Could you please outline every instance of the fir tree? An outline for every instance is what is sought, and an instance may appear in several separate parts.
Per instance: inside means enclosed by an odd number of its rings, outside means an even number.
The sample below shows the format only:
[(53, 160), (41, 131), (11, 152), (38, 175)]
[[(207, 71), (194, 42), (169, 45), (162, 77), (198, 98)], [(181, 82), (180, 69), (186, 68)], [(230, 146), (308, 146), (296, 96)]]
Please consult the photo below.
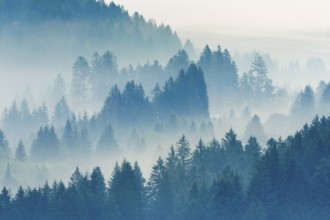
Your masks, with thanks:
[(24, 145), (22, 141), (23, 140), (20, 140), (17, 147), (15, 152), (15, 156), (16, 160), (21, 161), (19, 162), (23, 162), (27, 160), (27, 156)]

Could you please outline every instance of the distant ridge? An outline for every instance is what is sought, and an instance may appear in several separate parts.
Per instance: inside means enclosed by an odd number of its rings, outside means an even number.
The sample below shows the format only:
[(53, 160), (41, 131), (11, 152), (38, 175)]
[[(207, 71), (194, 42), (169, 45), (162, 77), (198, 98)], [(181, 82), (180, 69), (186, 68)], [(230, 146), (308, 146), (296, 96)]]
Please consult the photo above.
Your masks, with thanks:
[(168, 26), (162, 24), (158, 25), (152, 20), (146, 21), (143, 16), (135, 12), (132, 16), (121, 6), (116, 5), (115, 3), (105, 4), (104, 1), (86, 0), (0, 0), (0, 33), (2, 36), (0, 43), (0, 58), (4, 57), (9, 60), (19, 57), (28, 57), (31, 59), (45, 59), (46, 62), (61, 59), (65, 62), (72, 63), (72, 60), (78, 55), (91, 56), (94, 51), (104, 51), (105, 49), (113, 51), (117, 56), (120, 64), (127, 64), (131, 63), (144, 62), (148, 59), (158, 59), (163, 62), (182, 47), (180, 39), (174, 31)]

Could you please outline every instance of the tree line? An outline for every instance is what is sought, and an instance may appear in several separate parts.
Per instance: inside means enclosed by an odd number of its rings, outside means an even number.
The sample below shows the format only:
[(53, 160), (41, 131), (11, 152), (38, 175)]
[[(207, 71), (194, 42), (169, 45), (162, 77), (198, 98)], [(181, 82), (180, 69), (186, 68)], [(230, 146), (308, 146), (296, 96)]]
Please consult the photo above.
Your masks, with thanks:
[(321, 118), (315, 117), (310, 125), (305, 125), (300, 131), (284, 140), (269, 139), (266, 149), (261, 149), (256, 138), (252, 137), (244, 147), (231, 129), (220, 142), (215, 139), (208, 144), (204, 144), (201, 139), (193, 151), (186, 137), (182, 136), (170, 150), (166, 159), (159, 158), (153, 166), (149, 179), (145, 180), (137, 163), (132, 164), (125, 160), (121, 163), (117, 163), (109, 180), (105, 180), (100, 168), (95, 168), (92, 173), (83, 175), (77, 167), (68, 184), (56, 180), (51, 186), (48, 182), (42, 187), (25, 189), (21, 188), (12, 196), (7, 188), (3, 188), (0, 197), (0, 213), (1, 219), (141, 219), (328, 219), (330, 215), (329, 208), (329, 157), (330, 149), (327, 143), (329, 139), (330, 118)]

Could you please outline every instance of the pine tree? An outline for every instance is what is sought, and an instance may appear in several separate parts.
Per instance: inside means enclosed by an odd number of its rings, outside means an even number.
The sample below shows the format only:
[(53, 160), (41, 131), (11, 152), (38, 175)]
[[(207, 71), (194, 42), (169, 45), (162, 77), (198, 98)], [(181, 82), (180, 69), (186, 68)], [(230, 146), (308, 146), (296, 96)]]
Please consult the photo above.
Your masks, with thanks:
[(187, 69), (190, 61), (188, 53), (184, 50), (179, 50), (177, 54), (172, 57), (168, 62), (168, 63), (165, 69), (166, 69), (167, 73), (168, 71), (172, 76), (175, 72), (176, 73), (182, 69), (185, 70)]
[(67, 103), (64, 97), (62, 97), (60, 101), (55, 105), (55, 109), (52, 118), (52, 123), (57, 127), (63, 127), (65, 124), (67, 120), (69, 120), (71, 116), (71, 112)]
[(177, 150), (177, 155), (181, 165), (184, 167), (186, 167), (190, 162), (190, 148), (188, 140), (186, 139), (185, 135), (183, 135), (176, 144)]
[(199, 59), (198, 65), (200, 66), (208, 73), (210, 68), (212, 67), (212, 52), (209, 46), (207, 45), (206, 45)]
[(141, 179), (136, 177), (134, 170), (129, 162), (123, 161), (122, 166), (116, 166), (113, 174), (109, 184), (109, 191), (110, 195), (109, 195), (112, 200), (113, 204), (117, 207), (119, 214), (121, 218), (130, 220), (131, 219), (144, 219), (143, 209), (140, 208), (143, 207), (143, 192), (141, 188), (142, 184)]
[(45, 161), (54, 162), (59, 160), (60, 158), (60, 154), (59, 141), (55, 132), (53, 125), (50, 129), (47, 125), (46, 127), (41, 127), (37, 133), (37, 137), (33, 142), (31, 149), (31, 159), (34, 161)]
[(248, 161), (255, 162), (256, 162), (259, 157), (261, 154), (261, 146), (259, 145), (257, 140), (256, 137), (252, 136), (251, 136), (247, 142), (246, 146), (245, 147), (245, 153), (247, 157)]
[(78, 104), (82, 104), (82, 103), (87, 97), (87, 79), (89, 76), (89, 65), (86, 59), (85, 58), (80, 56), (76, 60), (72, 68), (73, 70), (71, 88), (72, 89), (71, 93), (74, 101)]
[(96, 151), (98, 155), (103, 155), (105, 156), (110, 153), (113, 154), (115, 154), (119, 152), (117, 141), (114, 136), (114, 133), (111, 125), (110, 124), (104, 129), (103, 133), (102, 133), (97, 145)]
[(92, 89), (94, 92), (94, 98), (98, 101), (99, 101), (103, 100), (108, 92), (108, 88), (112, 84), (110, 83), (115, 81), (118, 73), (118, 68), (116, 56), (111, 52), (110, 51), (106, 51), (101, 57), (97, 54), (94, 55), (94, 60), (92, 63), (92, 69), (93, 73), (91, 76), (92, 85)]
[(195, 174), (194, 182), (202, 184), (203, 183), (207, 182), (208, 180), (206, 168), (207, 162), (207, 149), (205, 145), (202, 140), (203, 139), (200, 139), (193, 154), (192, 162), (196, 173)]
[(66, 87), (65, 82), (61, 74), (58, 74), (55, 80), (54, 81), (53, 89), (52, 94), (52, 101), (53, 103), (59, 100), (63, 97), (65, 96), (66, 91)]
[(268, 70), (264, 60), (262, 56), (258, 53), (256, 53), (254, 59), (251, 64), (251, 68), (249, 72), (250, 76), (253, 76), (255, 80), (254, 89), (257, 95), (257, 97), (264, 98), (269, 98), (273, 95), (274, 89), (273, 85), (272, 84), (272, 80), (268, 78), (267, 73), (268, 75)]
[(165, 163), (162, 158), (159, 158), (154, 166), (153, 165), (149, 181), (148, 181), (146, 190), (147, 190), (148, 207), (149, 207), (148, 213), (149, 218), (154, 219), (165, 219), (170, 216), (172, 211), (173, 205), (173, 199), (174, 199), (172, 190), (170, 184)]
[(90, 218), (93, 219), (97, 220), (102, 219), (105, 206), (105, 201), (106, 197), (105, 196), (106, 190), (105, 181), (102, 173), (99, 167), (97, 167), (93, 169), (90, 180), (90, 196), (88, 204), (89, 206), (90, 214)]
[(247, 140), (248, 140), (250, 136), (254, 136), (257, 138), (260, 143), (265, 144), (267, 140), (267, 136), (261, 123), (260, 118), (256, 115), (254, 115), (252, 119), (247, 125), (246, 129), (244, 133), (244, 139)]
[(186, 52), (188, 53), (189, 57), (191, 57), (192, 60), (196, 60), (197, 56), (196, 51), (194, 47), (194, 46), (190, 40), (191, 39), (187, 39), (183, 47)]
[(27, 156), (24, 145), (22, 141), (23, 140), (20, 140), (17, 147), (15, 152), (15, 156), (16, 160), (21, 161), (19, 162), (23, 162), (27, 160)]
[(225, 219), (241, 219), (243, 214), (243, 191), (241, 183), (238, 175), (234, 173), (227, 167), (222, 173), (219, 179), (215, 181), (212, 187), (213, 192), (212, 193), (211, 203), (210, 205), (211, 209), (210, 214), (212, 219), (217, 218), (218, 215)]
[(205, 207), (203, 207), (202, 201), (199, 189), (197, 184), (195, 183), (193, 183), (188, 195), (187, 204), (185, 208), (186, 210), (186, 214), (188, 219), (195, 220), (201, 220), (206, 218), (206, 212)]
[(296, 98), (291, 110), (291, 114), (295, 115), (299, 117), (311, 117), (314, 115), (315, 109), (315, 97), (313, 89), (312, 90), (311, 86), (306, 86), (304, 90), (305, 91), (301, 91)]
[(80, 150), (78, 145), (79, 143), (79, 137), (77, 133), (76, 128), (69, 120), (67, 120), (64, 128), (62, 140), (62, 143), (64, 147), (64, 149), (68, 151), (68, 155), (70, 158), (78, 155), (76, 154), (81, 152), (79, 152)]
[(79, 145), (78, 143), (79, 149), (77, 153), (79, 158), (84, 159), (86, 159), (90, 157), (92, 144), (89, 138), (88, 129), (87, 131), (86, 126), (85, 128), (84, 126), (79, 135)]
[(4, 134), (4, 133), (1, 129), (0, 131), (0, 159), (4, 160), (8, 160), (10, 158), (11, 154), (11, 150), (10, 150), (8, 141)]
[(0, 195), (0, 219), (10, 219), (11, 207), (11, 201), (10, 194), (7, 188), (5, 187), (4, 187), (1, 192)]

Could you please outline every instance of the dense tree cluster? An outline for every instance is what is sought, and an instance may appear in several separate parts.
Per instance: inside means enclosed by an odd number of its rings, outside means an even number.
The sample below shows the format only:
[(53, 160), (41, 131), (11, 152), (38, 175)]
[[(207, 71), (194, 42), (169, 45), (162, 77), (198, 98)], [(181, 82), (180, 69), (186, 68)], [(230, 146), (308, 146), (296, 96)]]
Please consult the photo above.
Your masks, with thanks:
[(151, 102), (146, 96), (142, 84), (138, 85), (133, 81), (128, 82), (122, 92), (115, 85), (111, 90), (109, 95), (106, 100), (99, 116), (99, 120), (103, 123), (111, 124), (116, 127), (120, 126), (129, 127), (136, 126), (143, 123), (144, 127), (149, 123), (153, 123), (156, 119), (165, 120), (172, 114), (182, 117), (185, 117), (195, 119), (209, 119), (208, 104), (208, 100), (207, 91), (202, 70), (194, 64), (191, 64), (186, 72), (182, 70), (174, 81), (172, 77), (166, 82), (162, 90), (157, 83), (153, 93), (154, 96)]
[[(65, 97), (61, 98), (55, 105), (51, 120), (49, 120), (46, 105), (30, 113), (26, 101), (22, 102), (20, 109), (17, 108), (15, 101), (9, 111), (5, 109), (3, 122), (4, 131), (11, 137), (21, 137), (16, 125), (22, 122), (31, 127), (22, 126), (22, 139), (35, 130), (39, 129), (35, 137), (29, 137), (23, 140), (32, 147), (28, 152), (22, 147), (23, 143), (18, 145), (17, 155), (12, 155), (19, 161), (27, 160), (34, 162), (56, 162), (68, 158), (74, 158), (85, 161), (93, 155), (99, 155), (106, 156), (110, 154), (117, 154), (121, 148), (129, 147), (136, 150), (145, 146), (144, 133), (151, 130), (160, 133), (172, 134), (180, 129), (190, 130), (189, 137), (208, 133), (212, 136), (213, 132), (212, 124), (206, 124), (209, 119), (207, 91), (202, 70), (194, 64), (190, 64), (187, 71), (182, 70), (175, 79), (171, 78), (167, 81), (162, 89), (157, 84), (151, 100), (145, 95), (144, 88), (133, 80), (126, 83), (122, 92), (117, 85), (113, 86), (100, 112), (90, 117), (85, 113), (77, 118), (69, 107)], [(96, 64), (91, 70), (84, 59), (80, 57), (74, 65), (74, 76), (73, 80), (77, 80), (76, 89), (85, 91), (85, 87), (77, 85), (80, 79), (82, 84), (99, 72), (92, 70), (98, 68), (108, 70), (113, 63), (103, 68), (103, 64)], [(130, 137), (118, 143), (117, 137), (128, 133)], [(2, 154), (7, 160), (13, 157), (4, 150)], [(103, 57), (111, 56), (111, 52), (106, 52)], [(187, 120), (192, 121), (192, 127), (187, 124)], [(195, 122), (201, 123), (200, 128), (196, 127)], [(138, 132), (134, 129), (143, 126)], [(12, 138), (13, 144), (18, 143)], [(77, 91), (76, 95), (81, 94)]]
[(60, 154), (60, 150), (59, 141), (54, 129), (54, 127), (50, 127), (46, 126), (47, 127), (41, 127), (39, 131), (38, 132), (37, 137), (33, 143), (31, 149), (31, 155), (35, 161), (55, 161), (59, 160)]
[(165, 84), (163, 89), (160, 89), (158, 85), (154, 90), (154, 97), (153, 101), (159, 115), (168, 117), (168, 113), (171, 112), (176, 115), (191, 118), (199, 118), (204, 119), (209, 117), (209, 110), (207, 89), (205, 83), (203, 71), (194, 64), (192, 64), (188, 67), (187, 71), (181, 70), (179, 74), (176, 79), (170, 78)]
[(305, 116), (309, 116), (314, 115), (315, 111), (316, 105), (315, 95), (313, 89), (312, 90), (311, 86), (306, 86), (305, 89), (298, 94), (292, 108), (291, 113), (296, 115), (304, 117)]
[(48, 123), (48, 110), (45, 104), (30, 111), (27, 101), (23, 100), (19, 106), (16, 105), (18, 104), (14, 101), (9, 109), (5, 108), (2, 115), (1, 127), (5, 130), (7, 135), (11, 137), (19, 137), (23, 138), (30, 134), (31, 130), (37, 130), (39, 127)]
[[(167, 25), (162, 24), (157, 25), (154, 20), (146, 21), (144, 17), (136, 12), (132, 16), (121, 6), (103, 1), (91, 0), (65, 0), (51, 1), (29, 0), (0, 0), (0, 32), (5, 33), (5, 37), (10, 37), (14, 42), (21, 42), (22, 46), (27, 48), (32, 45), (37, 45), (31, 42), (26, 44), (19, 41), (24, 32), (25, 39), (43, 39), (38, 45), (48, 50), (55, 50), (63, 54), (62, 61), (67, 62), (63, 59), (73, 56), (78, 51), (83, 54), (91, 53), (96, 48), (113, 48), (118, 55), (124, 59), (137, 61), (142, 61), (152, 57), (157, 57), (164, 60), (177, 50), (181, 48), (181, 41), (175, 32)], [(30, 50), (30, 56), (39, 55)]]
[(63, 182), (55, 182), (51, 187), (46, 183), (44, 187), (33, 189), (25, 189), (19, 188), (15, 196), (11, 197), (7, 188), (3, 189), (0, 195), (0, 210), (1, 219), (7, 220), (18, 219), (157, 219), (313, 219), (328, 219), (330, 215), (328, 202), (329, 193), (327, 189), (329, 184), (329, 148), (326, 144), (330, 138), (327, 132), (330, 126), (330, 118), (320, 118), (316, 117), (311, 124), (307, 125), (293, 136), (289, 136), (285, 141), (270, 139), (263, 153), (255, 137), (251, 137), (244, 148), (231, 129), (221, 141), (214, 140), (206, 146), (201, 139), (193, 151), (186, 137), (182, 136), (176, 144), (171, 149), (166, 159), (159, 158), (153, 167), (148, 182), (144, 179), (137, 163), (133, 165), (126, 161), (116, 165), (107, 185), (99, 168), (95, 168), (91, 175), (82, 175), (78, 168), (73, 174), (67, 187)]
[(146, 96), (143, 88), (141, 84), (137, 85), (133, 80), (127, 83), (122, 93), (117, 86), (113, 86), (108, 96), (98, 117), (98, 120), (102, 123), (106, 125), (111, 124), (117, 127), (124, 128), (133, 127), (142, 123), (149, 124), (153, 119), (153, 113), (151, 108), (151, 104), (149, 100)]
[(226, 105), (234, 102), (237, 97), (238, 87), (238, 79), (237, 68), (235, 63), (232, 59), (227, 49), (223, 50), (219, 46), (216, 51), (211, 51), (210, 47), (207, 44), (200, 56), (198, 63), (201, 67), (205, 73), (205, 78), (209, 93), (211, 103), (214, 106), (220, 105), (216, 110), (218, 111)]

